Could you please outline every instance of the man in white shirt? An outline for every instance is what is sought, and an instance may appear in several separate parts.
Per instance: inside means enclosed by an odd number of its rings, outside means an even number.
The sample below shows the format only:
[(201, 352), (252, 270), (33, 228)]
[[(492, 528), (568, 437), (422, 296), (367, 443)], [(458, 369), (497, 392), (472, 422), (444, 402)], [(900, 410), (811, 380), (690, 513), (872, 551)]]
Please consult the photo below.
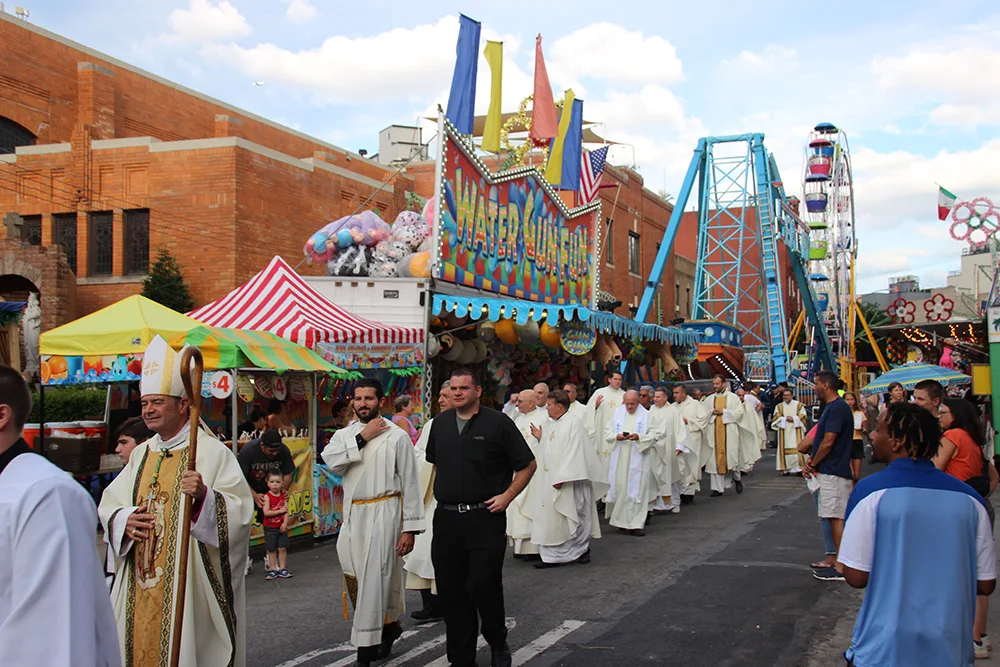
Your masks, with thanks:
[(31, 409), (30, 391), (21, 376), (12, 368), (3, 364), (0, 368), (0, 665), (15, 667), (25, 665), (53, 667), (118, 667), (122, 664), (114, 616), (96, 546), (97, 513), (92, 499), (74, 479), (43, 457), (33, 452), (20, 436)]

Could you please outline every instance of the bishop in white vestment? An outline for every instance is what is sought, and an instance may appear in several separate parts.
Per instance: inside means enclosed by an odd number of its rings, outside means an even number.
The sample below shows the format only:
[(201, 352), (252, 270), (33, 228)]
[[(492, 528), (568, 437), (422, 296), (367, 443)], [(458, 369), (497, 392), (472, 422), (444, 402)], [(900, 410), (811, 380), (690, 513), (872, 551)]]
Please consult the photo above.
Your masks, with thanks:
[[(537, 546), (531, 542), (532, 528), (532, 495), (537, 487), (537, 483), (533, 478), (525, 488), (510, 504), (507, 509), (507, 534), (513, 544), (515, 556), (535, 556), (539, 553)], [(515, 425), (528, 444), (535, 458), (539, 458), (544, 445), (532, 436), (532, 427), (539, 427), (548, 420), (548, 413), (543, 409), (538, 409), (536, 401), (537, 397), (534, 390), (525, 390), (518, 395), (518, 411), (514, 417)]]
[[(181, 382), (180, 356), (157, 335), (143, 352), (141, 386), (143, 421), (157, 435), (136, 448), (124, 469), (105, 490), (98, 511), (113, 554), (117, 575), (111, 592), (125, 666), (169, 665), (177, 586), (187, 586), (178, 662), (183, 667), (198, 667), (202, 665), (244, 665), (246, 629), (244, 579), (254, 501), (236, 457), (225, 444), (199, 429), (195, 472), (188, 472), (189, 405)], [(180, 525), (183, 494), (195, 497), (191, 525), (186, 582), (176, 581), (180, 549)]]
[(670, 510), (675, 513), (679, 513), (681, 489), (680, 457), (687, 451), (688, 434), (684, 425), (683, 418), (678, 408), (668, 403), (668, 389), (660, 387), (655, 390), (653, 396), (653, 404), (649, 410), (649, 430), (659, 434), (659, 442), (651, 450), (653, 476), (657, 486), (657, 495), (650, 509), (658, 511)]
[(586, 406), (587, 418), (585, 425), (588, 431), (593, 434), (595, 450), (598, 454), (599, 463), (605, 471), (609, 470), (611, 455), (615, 445), (607, 441), (605, 437), (606, 431), (617, 409), (622, 405), (625, 393), (621, 388), (623, 376), (619, 371), (614, 371), (609, 375), (608, 386), (597, 390), (592, 394)]
[(637, 391), (629, 390), (624, 397), (624, 404), (616, 410), (605, 431), (605, 440), (612, 449), (609, 464), (609, 490), (606, 496), (606, 513), (612, 525), (635, 536), (644, 536), (644, 526), (649, 512), (649, 503), (655, 499), (658, 489), (652, 474), (652, 460), (649, 450), (659, 441), (659, 433), (648, 431), (648, 411), (640, 405)]
[(354, 604), (354, 617), (351, 636), (353, 644), (358, 647), (358, 663), (363, 665), (388, 656), (393, 643), (402, 633), (399, 620), (404, 610), (404, 595), (402, 558), (412, 550), (414, 535), (425, 530), (424, 502), (413, 444), (407, 433), (382, 417), (379, 412), (384, 396), (382, 386), (376, 379), (362, 379), (355, 384), (354, 407), (359, 418), (358, 422), (336, 432), (321, 456), (335, 474), (343, 475), (343, 520), (337, 542), (337, 551), (345, 580), (344, 611), (346, 618), (348, 598)]
[(704, 469), (709, 473), (713, 497), (720, 496), (726, 489), (735, 484), (738, 493), (742, 493), (742, 483), (739, 470), (740, 456), (740, 429), (738, 423), (743, 411), (743, 405), (735, 394), (728, 391), (728, 382), (719, 374), (712, 379), (714, 392), (702, 399), (711, 419), (706, 438), (712, 453)]
[(776, 469), (786, 474), (796, 474), (801, 472), (804, 462), (804, 457), (797, 449), (797, 445), (803, 438), (805, 434), (806, 415), (804, 406), (793, 398), (792, 390), (784, 390), (783, 395), (783, 401), (776, 407), (772, 421), (771, 426), (777, 433)]
[[(682, 420), (688, 432), (687, 451), (681, 456), (682, 502), (691, 502), (695, 494), (700, 491), (702, 471), (712, 454), (712, 449), (706, 441), (706, 434), (709, 427), (710, 415), (701, 402), (688, 395), (686, 387), (677, 384), (673, 389), (675, 404), (681, 412)], [(689, 497), (688, 501), (683, 500), (684, 496)]]
[(605, 494), (608, 485), (601, 477), (601, 470), (581, 422), (568, 413), (569, 398), (563, 390), (550, 393), (547, 408), (550, 419), (539, 428), (533, 429), (533, 438), (543, 443), (535, 477), (538, 484), (532, 496), (533, 503), (532, 542), (538, 546), (542, 561), (536, 567), (543, 568), (570, 562), (588, 563), (590, 539), (601, 535), (596, 504), (595, 493)]

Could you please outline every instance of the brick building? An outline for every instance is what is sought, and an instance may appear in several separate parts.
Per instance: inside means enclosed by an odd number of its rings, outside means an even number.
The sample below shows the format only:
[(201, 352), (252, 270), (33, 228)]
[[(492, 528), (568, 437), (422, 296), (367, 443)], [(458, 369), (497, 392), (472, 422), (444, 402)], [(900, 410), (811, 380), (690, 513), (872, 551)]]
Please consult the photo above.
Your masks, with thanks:
[[(364, 158), (173, 83), (0, 12), (0, 213), (7, 227), (0, 253), (0, 298), (13, 299), (29, 291), (41, 291), (44, 328), (56, 326), (138, 292), (150, 259), (160, 247), (169, 249), (179, 262), (197, 305), (217, 298), (249, 279), (277, 253), (298, 265), (306, 238), (327, 222), (355, 211), (363, 201), (389, 218), (404, 207), (406, 192), (413, 189), (413, 179)], [(319, 272), (319, 267), (300, 266), (304, 273)]]

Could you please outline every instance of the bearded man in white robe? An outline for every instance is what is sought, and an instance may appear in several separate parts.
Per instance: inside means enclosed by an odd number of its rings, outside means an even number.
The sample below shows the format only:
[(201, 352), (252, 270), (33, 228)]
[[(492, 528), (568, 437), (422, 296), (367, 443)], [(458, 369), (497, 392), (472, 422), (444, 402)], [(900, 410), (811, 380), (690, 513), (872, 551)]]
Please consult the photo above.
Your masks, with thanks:
[[(563, 386), (563, 390), (570, 399), (570, 405), (568, 411), (569, 415), (579, 420), (583, 426), (589, 442), (593, 441), (593, 433), (588, 423), (588, 412), (586, 406), (578, 401), (579, 391), (578, 387), (573, 383), (567, 383)], [(596, 449), (592, 448), (594, 451), (596, 461)]]
[[(535, 481), (529, 481), (528, 486), (507, 506), (507, 534), (513, 545), (515, 558), (528, 557), (536, 558), (539, 552), (537, 546), (531, 542), (532, 528), (532, 495), (537, 485)], [(543, 409), (537, 409), (537, 393), (533, 390), (524, 390), (518, 396), (518, 411), (514, 419), (515, 425), (524, 438), (536, 459), (540, 458), (540, 453), (545, 445), (532, 437), (532, 427), (539, 427), (548, 420), (548, 413)]]
[(622, 405), (625, 393), (621, 388), (623, 378), (622, 373), (616, 370), (609, 373), (607, 386), (597, 390), (592, 394), (586, 406), (587, 418), (585, 425), (588, 431), (593, 434), (595, 450), (598, 454), (598, 461), (604, 470), (609, 470), (611, 454), (614, 448), (614, 443), (609, 443), (605, 437), (606, 431), (616, 410)]
[(656, 497), (658, 489), (652, 473), (652, 457), (649, 450), (656, 445), (660, 438), (660, 433), (648, 429), (648, 411), (639, 404), (638, 391), (631, 389), (625, 393), (623, 405), (616, 410), (605, 430), (605, 439), (612, 448), (609, 464), (609, 490), (606, 496), (606, 514), (612, 526), (633, 536), (641, 537), (645, 535), (644, 526), (648, 518), (649, 505)]
[(786, 475), (801, 473), (804, 463), (804, 457), (797, 449), (797, 443), (801, 442), (805, 434), (806, 414), (804, 406), (795, 399), (791, 389), (785, 389), (782, 394), (782, 402), (775, 408), (771, 426), (777, 433), (776, 469)]
[(710, 416), (710, 422), (707, 432), (707, 439), (712, 455), (706, 463), (705, 469), (709, 474), (713, 497), (721, 496), (726, 489), (735, 485), (737, 493), (742, 493), (743, 487), (740, 475), (740, 432), (739, 421), (743, 413), (743, 404), (735, 394), (730, 392), (727, 380), (722, 376), (717, 374), (712, 379), (713, 393), (706, 396), (702, 400)]
[(547, 410), (550, 419), (540, 427), (532, 427), (532, 438), (544, 444), (535, 477), (539, 481), (533, 495), (532, 542), (539, 547), (541, 562), (535, 564), (536, 568), (543, 569), (573, 562), (583, 564), (590, 562), (590, 540), (601, 536), (595, 493), (606, 494), (608, 484), (602, 480), (596, 453), (591, 448), (582, 423), (567, 412), (570, 401), (566, 392), (557, 390), (549, 395)]
[[(421, 595), (423, 608), (411, 613), (411, 618), (419, 623), (425, 623), (443, 619), (443, 613), (438, 598), (431, 553), (431, 547), (433, 538), (432, 521), (425, 519), (433, 516), (437, 503), (433, 493), (435, 466), (426, 461), (426, 449), (433, 418), (425, 423), (414, 449), (418, 464), (422, 496), (424, 505), (425, 531), (415, 536), (413, 551), (403, 558), (407, 590), (418, 590)], [(450, 380), (446, 380), (441, 386), (438, 397), (440, 412), (454, 407), (450, 389)]]
[(343, 521), (337, 541), (337, 551), (345, 581), (343, 606), (346, 619), (348, 597), (353, 604), (355, 612), (351, 636), (352, 643), (358, 647), (357, 664), (366, 666), (377, 660), (389, 657), (393, 643), (402, 633), (400, 618), (404, 610), (404, 596), (402, 558), (413, 550), (414, 536), (425, 529), (424, 505), (414, 448), (408, 434), (380, 415), (385, 392), (379, 380), (365, 378), (355, 384), (353, 402), (358, 422), (336, 432), (321, 457), (334, 473), (343, 476)]
[(657, 496), (650, 508), (655, 513), (680, 513), (681, 495), (681, 477), (680, 462), (683, 455), (691, 452), (687, 447), (689, 437), (683, 421), (683, 417), (677, 407), (668, 403), (668, 390), (664, 387), (659, 387), (653, 391), (653, 404), (649, 410), (649, 430), (660, 434), (660, 440), (651, 450), (653, 478), (657, 485)]
[(747, 400), (750, 394), (741, 387), (737, 389), (736, 395), (740, 402), (741, 408), (738, 414), (738, 423), (740, 430), (739, 469), (741, 473), (750, 473), (754, 465), (761, 457), (761, 449), (760, 445), (765, 435), (762, 419), (752, 406), (751, 402)]
[(700, 483), (703, 469), (713, 452), (706, 440), (706, 435), (710, 420), (709, 413), (701, 402), (688, 395), (686, 388), (678, 383), (673, 389), (674, 399), (688, 433), (686, 451), (680, 456), (681, 480), (681, 504), (689, 504), (694, 502), (694, 497), (701, 487)]
[(185, 667), (208, 665), (244, 665), (246, 632), (244, 575), (255, 503), (235, 455), (226, 445), (199, 429), (195, 471), (188, 471), (189, 402), (182, 385), (180, 355), (157, 335), (144, 351), (140, 384), (143, 421), (156, 435), (134, 449), (127, 465), (104, 491), (98, 512), (115, 561), (116, 578), (111, 593), (117, 620), (123, 658), (126, 665), (169, 664), (176, 597), (176, 578), (179, 561), (182, 503), (184, 494), (193, 498), (184, 613), (178, 663)]

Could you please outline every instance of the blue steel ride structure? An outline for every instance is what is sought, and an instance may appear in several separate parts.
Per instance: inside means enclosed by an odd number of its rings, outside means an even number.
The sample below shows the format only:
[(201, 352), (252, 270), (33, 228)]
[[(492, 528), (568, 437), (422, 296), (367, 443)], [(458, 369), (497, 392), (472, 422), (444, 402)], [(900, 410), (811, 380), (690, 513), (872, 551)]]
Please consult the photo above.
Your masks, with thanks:
[[(810, 323), (821, 324), (822, 313), (808, 277), (809, 229), (789, 204), (773, 157), (765, 150), (763, 133), (701, 138), (695, 150), (635, 316), (636, 321), (646, 321), (691, 194), (697, 179), (698, 242), (692, 320), (713, 320), (736, 326), (743, 334), (743, 344), (751, 380), (786, 382), (789, 372), (788, 332), (779, 264), (779, 241), (787, 247), (798, 287)], [(834, 362), (824, 326), (816, 326), (820, 365), (833, 370)]]

